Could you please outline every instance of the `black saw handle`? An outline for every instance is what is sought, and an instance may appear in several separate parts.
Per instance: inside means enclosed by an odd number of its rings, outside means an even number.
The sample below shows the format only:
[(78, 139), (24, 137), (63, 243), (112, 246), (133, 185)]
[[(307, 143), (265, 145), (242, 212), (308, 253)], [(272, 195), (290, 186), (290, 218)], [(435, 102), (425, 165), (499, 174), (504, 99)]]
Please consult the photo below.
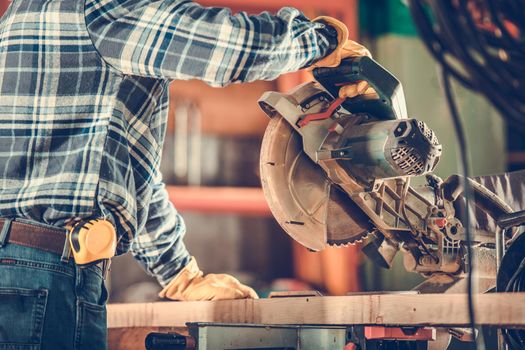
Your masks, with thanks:
[(354, 98), (348, 99), (343, 103), (343, 107), (351, 113), (366, 113), (380, 120), (399, 119), (407, 118), (406, 104), (402, 86), (398, 79), (387, 70), (374, 60), (366, 56), (361, 57), (351, 58), (344, 59), (338, 67), (331, 68), (321, 67), (313, 70), (314, 78), (336, 99), (339, 95), (339, 91), (342, 86), (364, 80), (378, 93), (379, 99), (368, 96), (358, 96)]

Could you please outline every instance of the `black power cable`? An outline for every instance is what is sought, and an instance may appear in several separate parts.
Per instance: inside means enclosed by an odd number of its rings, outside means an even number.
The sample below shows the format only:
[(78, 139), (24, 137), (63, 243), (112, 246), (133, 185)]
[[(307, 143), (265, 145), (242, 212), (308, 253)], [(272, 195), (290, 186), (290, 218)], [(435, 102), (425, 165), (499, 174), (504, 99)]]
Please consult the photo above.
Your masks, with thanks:
[[(508, 247), (506, 252), (501, 261), (497, 277), (497, 291), (510, 293), (525, 292), (525, 234), (521, 233), (514, 237)], [(521, 350), (525, 349), (525, 330), (521, 329), (502, 329), (502, 334), (510, 349), (515, 350)], [(523, 215), (525, 211), (508, 214), (507, 217), (498, 219), (498, 225), (510, 231), (513, 227), (524, 224)]]
[[(466, 179), (469, 174), (465, 136), (452, 91), (450, 77), (454, 78), (466, 87), (483, 95), (496, 107), (507, 122), (521, 130), (525, 130), (525, 0), (409, 0), (410, 12), (426, 47), (443, 68), (443, 81), (445, 93), (455, 128), (459, 145), (463, 179)], [(468, 201), (471, 197), (468, 181), (464, 181), (466, 210), (462, 219), (465, 224), (468, 272), (467, 283), (469, 317), (471, 329), (475, 332), (475, 316), (472, 297), (472, 251)], [(509, 290), (517, 291), (525, 289), (525, 267), (520, 265), (509, 285)], [(507, 340), (517, 341), (523, 347), (524, 339), (519, 337), (521, 333), (509, 330), (503, 330)]]
[(525, 0), (409, 0), (411, 15), (427, 47), (432, 54), (449, 73), (467, 87), (484, 95), (501, 113), (504, 118), (515, 127), (525, 130)]
[[(468, 156), (466, 139), (464, 129), (457, 108), (454, 97), (450, 80), (450, 75), (446, 68), (443, 68), (442, 73), (443, 85), (458, 142), (460, 155), (462, 179), (462, 185), (464, 189), (465, 209), (462, 214), (462, 218), (466, 235), (467, 257), (468, 272), (467, 273), (467, 294), (469, 317), (470, 327), (474, 336), (476, 333), (476, 327), (474, 306), (473, 299), (473, 273), (472, 242), (470, 228), (469, 201), (472, 197), (470, 185), (466, 180), (470, 173), (468, 161)], [(476, 350), (477, 348), (477, 342), (474, 342)]]
[[(470, 172), (469, 170), (466, 139), (463, 127), (457, 108), (453, 94), (450, 79), (451, 75), (468, 87), (471, 87), (471, 83), (465, 75), (451, 64), (446, 58), (446, 40), (441, 39), (439, 34), (434, 31), (432, 22), (428, 19), (424, 5), (417, 1), (411, 0), (410, 5), (411, 11), (414, 18), (420, 29), (420, 32), (427, 46), (444, 68), (442, 75), (445, 93), (453, 122), (460, 150), (461, 172), (463, 176), (463, 183), (465, 203), (466, 208), (463, 219), (466, 234), (467, 258), (468, 271), (467, 274), (467, 300), (468, 306), (470, 327), (474, 336), (476, 333), (474, 303), (473, 302), (473, 267), (469, 211), (470, 191), (468, 181), (465, 181)], [(475, 349), (477, 349), (477, 343), (475, 342)]]
[[(519, 266), (513, 275), (506, 288), (506, 292), (525, 292), (525, 257), (521, 262)], [(525, 349), (525, 333), (523, 330), (511, 329), (504, 329), (503, 334), (506, 340), (510, 345), (512, 349)]]

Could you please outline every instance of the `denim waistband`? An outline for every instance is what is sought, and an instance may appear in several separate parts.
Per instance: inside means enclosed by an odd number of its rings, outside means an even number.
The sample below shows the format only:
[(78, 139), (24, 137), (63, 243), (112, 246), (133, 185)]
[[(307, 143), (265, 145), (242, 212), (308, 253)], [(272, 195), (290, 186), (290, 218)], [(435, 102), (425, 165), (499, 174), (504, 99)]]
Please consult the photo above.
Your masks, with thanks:
[[(61, 261), (61, 255), (44, 251), (37, 248), (33, 248), (22, 246), (16, 244), (8, 243), (0, 249), (0, 265), (23, 266), (36, 269), (59, 273), (71, 276), (75, 276), (75, 271), (79, 268), (71, 258), (68, 262)], [(84, 267), (80, 267), (84, 270), (102, 276), (102, 269), (97, 264)]]

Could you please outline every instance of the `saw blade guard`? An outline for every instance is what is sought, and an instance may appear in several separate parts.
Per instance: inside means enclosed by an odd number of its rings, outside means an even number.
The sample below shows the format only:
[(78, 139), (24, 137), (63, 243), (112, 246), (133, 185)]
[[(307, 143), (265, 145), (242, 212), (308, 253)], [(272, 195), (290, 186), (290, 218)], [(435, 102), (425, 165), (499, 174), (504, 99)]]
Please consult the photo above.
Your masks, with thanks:
[(305, 154), (301, 136), (294, 130), (286, 120), (279, 115), (275, 115), (270, 122), (264, 136), (261, 151), (260, 165), (262, 188), (273, 215), (285, 232), (302, 245), (314, 251), (323, 250), (327, 244), (349, 244), (348, 235), (352, 237), (352, 242), (362, 239), (372, 227), (367, 217), (340, 189), (333, 185), (323, 170)]
[[(327, 245), (345, 245), (363, 239), (374, 226), (369, 218), (370, 214), (362, 210), (363, 204), (358, 206), (350, 194), (365, 192), (377, 185), (377, 180), (418, 175), (434, 169), (441, 151), (433, 133), (422, 123), (406, 119), (406, 110), (401, 86), (397, 80), (374, 61), (360, 59), (355, 61), (347, 60), (345, 71), (336, 71), (337, 80), (329, 70), (314, 73), (324, 84), (313, 82), (302, 84), (287, 94), (272, 92), (265, 93), (259, 102), (260, 106), (272, 119), (265, 133), (261, 154), (261, 174), (263, 190), (273, 214), (285, 231), (297, 241), (312, 250), (321, 250)], [(341, 81), (351, 82), (366, 78), (367, 74), (371, 76), (370, 83), (376, 90), (381, 100), (377, 101), (341, 101), (332, 96)], [(349, 112), (346, 108), (357, 110), (367, 105), (379, 118), (371, 114)], [(435, 151), (431, 157), (425, 157), (430, 152), (419, 152), (421, 145), (427, 151), (431, 149)]]

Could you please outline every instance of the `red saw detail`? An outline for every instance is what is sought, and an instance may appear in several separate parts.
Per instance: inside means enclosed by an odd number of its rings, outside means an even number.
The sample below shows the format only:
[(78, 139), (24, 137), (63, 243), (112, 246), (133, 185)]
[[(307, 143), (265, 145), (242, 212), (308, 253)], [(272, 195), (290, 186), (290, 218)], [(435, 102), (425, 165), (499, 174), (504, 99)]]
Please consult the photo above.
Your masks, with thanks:
[(310, 114), (302, 116), (297, 125), (300, 127), (306, 126), (308, 124), (312, 121), (320, 120), (324, 120), (330, 118), (334, 113), (341, 105), (344, 101), (345, 99), (341, 98), (337, 98), (337, 99), (333, 101), (331, 105), (323, 112), (319, 113)]
[(434, 328), (419, 328), (414, 332), (410, 334), (405, 333), (402, 328), (396, 327), (369, 326), (365, 328), (365, 338), (368, 340), (414, 340), (431, 341), (436, 339), (436, 333)]
[(440, 228), (444, 228), (445, 227), (447, 223), (447, 219), (445, 218), (435, 218), (437, 219), (433, 219), (434, 224), (438, 227)]

